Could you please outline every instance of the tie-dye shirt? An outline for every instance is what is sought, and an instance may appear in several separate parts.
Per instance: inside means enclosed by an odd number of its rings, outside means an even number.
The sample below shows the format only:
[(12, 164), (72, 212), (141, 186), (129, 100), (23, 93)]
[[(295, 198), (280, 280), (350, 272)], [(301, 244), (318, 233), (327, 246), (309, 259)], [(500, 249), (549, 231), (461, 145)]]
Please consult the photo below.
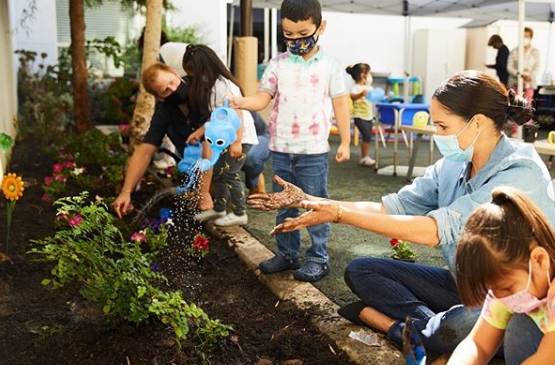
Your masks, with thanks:
[[(485, 321), (494, 327), (501, 330), (505, 330), (509, 321), (513, 314), (513, 312), (508, 308), (489, 291), (486, 298), (482, 311), (481, 316)], [(551, 284), (550, 288), (548, 291), (545, 303), (531, 312), (526, 313), (537, 325), (543, 333), (554, 332), (555, 330), (555, 279)]]
[(271, 60), (264, 73), (259, 86), (259, 91), (267, 93), (275, 100), (269, 123), (270, 137), (270, 150), (276, 152), (302, 154), (319, 154), (328, 152), (330, 148), (328, 141), (329, 132), (332, 124), (332, 99), (348, 94), (344, 82), (344, 73), (337, 61), (320, 50), (306, 62), (301, 56), (294, 55), (288, 52), (280, 54)]

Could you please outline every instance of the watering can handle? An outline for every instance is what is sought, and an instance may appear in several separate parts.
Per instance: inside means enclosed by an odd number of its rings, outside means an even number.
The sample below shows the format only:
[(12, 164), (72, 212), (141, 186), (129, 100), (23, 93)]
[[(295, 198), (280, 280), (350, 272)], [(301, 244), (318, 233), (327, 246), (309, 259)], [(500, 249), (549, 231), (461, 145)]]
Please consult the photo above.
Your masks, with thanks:
[(226, 98), (224, 100), (224, 106), (225, 108), (229, 108), (229, 100), (230, 99)]

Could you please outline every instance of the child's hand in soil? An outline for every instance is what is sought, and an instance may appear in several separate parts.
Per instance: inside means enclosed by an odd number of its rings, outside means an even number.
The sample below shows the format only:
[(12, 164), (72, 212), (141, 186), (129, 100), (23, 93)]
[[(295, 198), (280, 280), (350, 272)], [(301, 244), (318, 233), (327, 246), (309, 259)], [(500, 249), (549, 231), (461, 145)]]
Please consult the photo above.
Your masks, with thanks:
[(303, 192), (301, 189), (294, 185), (285, 181), (276, 175), (273, 180), (278, 184), (283, 187), (283, 191), (275, 193), (254, 194), (248, 197), (247, 203), (257, 210), (268, 211), (286, 207), (299, 207), (301, 202), (304, 200), (309, 200), (310, 196)]

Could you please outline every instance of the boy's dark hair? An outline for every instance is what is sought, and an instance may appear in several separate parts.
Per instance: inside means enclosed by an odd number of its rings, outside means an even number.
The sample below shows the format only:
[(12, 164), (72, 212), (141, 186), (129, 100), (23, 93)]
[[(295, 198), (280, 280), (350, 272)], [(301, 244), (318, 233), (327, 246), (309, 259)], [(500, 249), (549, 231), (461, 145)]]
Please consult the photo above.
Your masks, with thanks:
[(288, 19), (296, 23), (300, 21), (310, 20), (311, 19), (316, 26), (320, 26), (322, 19), (322, 14), (321, 5), (318, 0), (284, 0), (281, 5), (281, 19)]

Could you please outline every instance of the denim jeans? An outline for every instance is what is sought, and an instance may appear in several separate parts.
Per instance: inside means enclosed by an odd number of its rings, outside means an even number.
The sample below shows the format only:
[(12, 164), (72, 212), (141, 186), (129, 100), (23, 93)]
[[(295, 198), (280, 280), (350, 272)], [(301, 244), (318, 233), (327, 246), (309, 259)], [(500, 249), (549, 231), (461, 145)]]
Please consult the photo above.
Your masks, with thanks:
[(525, 360), (537, 352), (540, 343), (544, 335), (534, 321), (527, 314), (514, 314), (512, 318), (511, 318), (505, 331), (503, 348), (505, 356), (505, 361), (506, 365), (516, 365), (521, 364)]
[(348, 266), (345, 273), (345, 281), (352, 291), (367, 305), (398, 321), (390, 328), (387, 335), (390, 341), (399, 348), (402, 344), (402, 333), (405, 318), (410, 315), (413, 319), (413, 326), (418, 332), (426, 349), (430, 354), (429, 358), (434, 355), (452, 352), (456, 347), (468, 334), (480, 315), (480, 309), (470, 309), (462, 306), (457, 291), (455, 282), (449, 270), (428, 266), (381, 258), (359, 258), (352, 261)]
[(254, 189), (258, 183), (259, 175), (264, 171), (266, 162), (270, 158), (269, 143), (269, 135), (259, 135), (258, 138), (259, 143), (257, 145), (253, 145), (248, 154), (245, 162), (242, 168), (245, 174), (245, 184), (248, 190)]
[[(328, 163), (328, 153), (320, 154), (289, 154), (285, 153), (271, 152), (273, 163), (273, 174), (279, 176), (284, 180), (293, 184), (302, 189), (305, 193), (318, 197), (328, 198), (327, 187)], [(306, 253), (306, 260), (322, 263), (328, 262), (327, 245), (330, 233), (330, 223), (312, 226), (307, 228), (311, 241), (311, 245)], [(276, 236), (278, 251), (278, 255), (289, 258), (299, 256), (301, 241), (300, 230), (288, 233), (281, 233)], [(299, 217), (300, 213), (299, 209), (295, 208), (285, 208), (279, 210), (276, 220), (277, 225), (281, 223), (287, 218)], [(274, 192), (282, 191), (282, 187), (274, 182), (273, 187)]]

